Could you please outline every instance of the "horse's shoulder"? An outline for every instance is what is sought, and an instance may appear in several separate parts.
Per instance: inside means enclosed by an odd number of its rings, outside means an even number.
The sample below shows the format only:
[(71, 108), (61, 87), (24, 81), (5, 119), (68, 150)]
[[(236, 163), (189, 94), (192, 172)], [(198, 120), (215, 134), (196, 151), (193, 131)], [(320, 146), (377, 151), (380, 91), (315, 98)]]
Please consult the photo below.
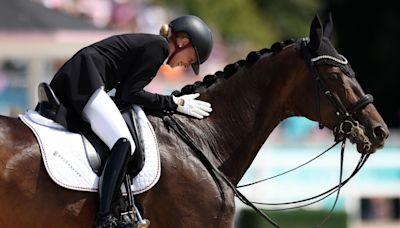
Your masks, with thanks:
[(0, 116), (0, 173), (2, 185), (7, 183), (18, 186), (24, 194), (32, 194), (26, 189), (32, 189), (35, 185), (39, 173), (41, 161), (41, 157), (38, 143), (36, 142), (32, 132), (17, 118), (8, 117), (4, 116)]

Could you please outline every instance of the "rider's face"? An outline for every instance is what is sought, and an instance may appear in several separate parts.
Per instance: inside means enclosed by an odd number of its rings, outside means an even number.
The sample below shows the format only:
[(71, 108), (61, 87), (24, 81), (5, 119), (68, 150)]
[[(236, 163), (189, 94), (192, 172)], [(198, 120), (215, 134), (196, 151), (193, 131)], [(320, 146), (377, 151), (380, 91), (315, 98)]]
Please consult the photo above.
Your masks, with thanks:
[[(170, 59), (169, 64), (171, 67), (175, 67), (179, 66), (186, 67), (191, 66), (196, 60), (196, 56), (195, 51), (192, 45), (190, 45), (185, 48), (176, 54), (174, 55), (172, 59)], [(189, 43), (191, 41), (187, 38), (178, 38), (177, 41), (178, 46), (183, 47)], [(171, 55), (175, 51), (175, 47), (173, 45), (172, 49), (174, 50), (170, 51)]]

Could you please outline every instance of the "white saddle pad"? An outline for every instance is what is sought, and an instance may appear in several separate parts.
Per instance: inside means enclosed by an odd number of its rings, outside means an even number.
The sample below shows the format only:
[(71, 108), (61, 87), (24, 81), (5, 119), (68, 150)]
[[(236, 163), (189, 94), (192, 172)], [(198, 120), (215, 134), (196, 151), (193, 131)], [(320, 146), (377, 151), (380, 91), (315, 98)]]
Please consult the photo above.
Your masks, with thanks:
[[(70, 132), (59, 124), (42, 116), (35, 111), (30, 110), (18, 117), (32, 130), (38, 141), (46, 169), (52, 180), (61, 186), (74, 190), (97, 192), (99, 178), (91, 168), (86, 154), (86, 150), (96, 151), (95, 149), (83, 135)], [(134, 105), (133, 110), (136, 114), (140, 130), (143, 135), (143, 140), (145, 155), (145, 163), (141, 172), (133, 179), (131, 188), (134, 194), (138, 194), (147, 191), (156, 184), (160, 177), (161, 171), (160, 157), (155, 133), (143, 110), (138, 106)]]

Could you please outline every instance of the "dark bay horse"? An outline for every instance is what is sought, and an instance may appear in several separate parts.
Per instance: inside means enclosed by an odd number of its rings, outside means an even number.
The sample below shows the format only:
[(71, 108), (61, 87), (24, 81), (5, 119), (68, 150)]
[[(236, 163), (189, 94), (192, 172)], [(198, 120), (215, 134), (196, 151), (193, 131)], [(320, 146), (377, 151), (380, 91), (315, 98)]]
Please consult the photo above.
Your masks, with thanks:
[[(354, 73), (344, 57), (338, 54), (330, 41), (332, 26), (331, 18), (322, 24), (317, 16), (312, 22), (309, 39), (275, 43), (271, 48), (250, 53), (245, 59), (229, 65), (214, 75), (208, 75), (200, 82), (184, 87), (179, 93), (200, 92), (201, 99), (211, 102), (214, 110), (211, 116), (202, 120), (193, 119), (180, 115), (173, 115), (213, 165), (219, 169), (233, 184), (237, 184), (251, 164), (263, 144), (275, 127), (283, 120), (292, 116), (303, 116), (311, 120), (319, 122), (330, 129), (334, 130), (336, 136), (346, 134), (357, 147), (359, 153), (372, 153), (383, 147), (389, 133), (387, 126), (372, 103), (372, 96), (366, 95), (354, 77)], [(49, 177), (42, 162), (38, 144), (32, 132), (18, 119), (0, 116), (0, 227), (92, 227), (97, 204), (97, 194), (69, 190), (55, 184)], [(223, 199), (213, 178), (191, 148), (173, 131), (168, 131), (160, 117), (149, 116), (158, 138), (161, 156), (162, 171), (160, 180), (152, 189), (136, 197), (143, 204), (145, 217), (150, 219), (152, 227), (219, 227), (234, 227), (235, 193), (222, 181)], [(346, 123), (352, 129), (358, 129), (357, 133), (346, 131)]]

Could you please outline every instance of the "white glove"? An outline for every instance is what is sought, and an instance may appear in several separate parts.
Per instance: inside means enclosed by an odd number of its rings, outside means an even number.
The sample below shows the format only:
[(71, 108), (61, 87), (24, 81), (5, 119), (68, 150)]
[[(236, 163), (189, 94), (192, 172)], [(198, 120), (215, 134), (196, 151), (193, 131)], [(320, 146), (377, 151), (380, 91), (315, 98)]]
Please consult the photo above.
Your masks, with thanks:
[(210, 115), (208, 114), (212, 111), (211, 104), (207, 102), (194, 99), (197, 98), (200, 94), (198, 93), (194, 93), (196, 94), (183, 95), (179, 97), (171, 96), (173, 97), (173, 101), (178, 105), (177, 110), (179, 112), (195, 117), (199, 119), (203, 119), (205, 117)]

